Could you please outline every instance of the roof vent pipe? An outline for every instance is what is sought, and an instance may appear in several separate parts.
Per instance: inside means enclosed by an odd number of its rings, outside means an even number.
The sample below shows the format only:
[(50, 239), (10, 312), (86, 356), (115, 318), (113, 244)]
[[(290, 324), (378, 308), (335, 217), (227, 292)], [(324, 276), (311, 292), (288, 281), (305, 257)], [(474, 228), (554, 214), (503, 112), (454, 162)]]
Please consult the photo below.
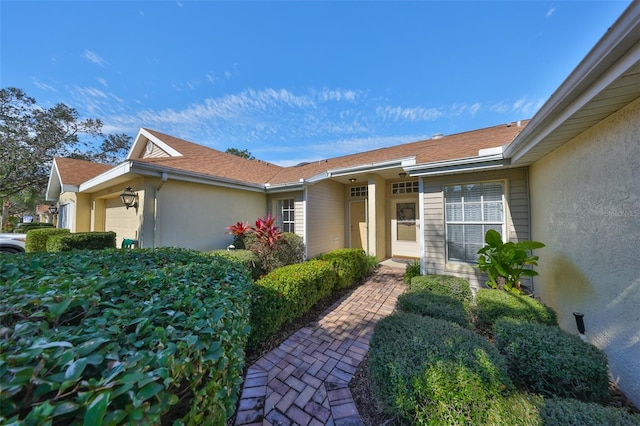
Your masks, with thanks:
[(444, 136), (443, 133), (437, 133), (432, 136), (432, 139), (440, 139)]
[(518, 120), (517, 123), (517, 127), (521, 127), (521, 120)]

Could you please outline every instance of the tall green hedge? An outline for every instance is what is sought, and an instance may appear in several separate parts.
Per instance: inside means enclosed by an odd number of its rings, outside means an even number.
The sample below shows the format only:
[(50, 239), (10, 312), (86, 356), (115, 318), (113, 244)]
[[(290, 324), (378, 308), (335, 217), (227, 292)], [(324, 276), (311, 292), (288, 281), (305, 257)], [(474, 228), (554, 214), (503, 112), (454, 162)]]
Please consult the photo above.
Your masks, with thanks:
[(80, 232), (82, 233), (60, 234), (56, 235), (49, 238), (46, 243), (46, 252), (58, 252), (87, 249), (88, 250), (99, 250), (116, 247), (116, 232)]
[(477, 324), (483, 327), (492, 328), (496, 321), (501, 318), (506, 317), (529, 322), (536, 322), (548, 325), (557, 325), (557, 315), (552, 309), (539, 302), (533, 298), (522, 295), (517, 295), (504, 291), (492, 289), (480, 289), (476, 295), (476, 303), (475, 312), (477, 319)]
[(45, 253), (27, 254), (24, 262), (16, 262), (8, 256), (0, 257), (0, 360), (0, 423), (87, 425), (102, 424), (159, 424), (181, 419), (186, 424), (224, 424), (234, 411), (242, 380), (245, 345), (248, 333), (250, 282), (245, 270), (239, 265), (218, 257), (205, 256), (194, 251), (175, 249), (79, 251), (50, 254)]
[(71, 233), (69, 229), (61, 228), (43, 228), (39, 229), (34, 229), (30, 230), (27, 234), (25, 245), (25, 250), (27, 253), (36, 252), (45, 252), (48, 239), (53, 237), (57, 235), (67, 234)]

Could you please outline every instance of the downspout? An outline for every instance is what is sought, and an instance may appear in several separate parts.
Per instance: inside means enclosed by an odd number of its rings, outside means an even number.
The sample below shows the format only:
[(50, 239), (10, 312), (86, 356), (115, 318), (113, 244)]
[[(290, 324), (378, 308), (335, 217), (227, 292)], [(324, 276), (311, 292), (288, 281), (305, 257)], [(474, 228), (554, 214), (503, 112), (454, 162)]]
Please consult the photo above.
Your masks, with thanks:
[[(303, 231), (304, 251), (305, 249), (304, 255), (305, 259), (308, 259), (308, 225), (307, 227), (308, 221), (308, 211), (307, 207), (308, 203), (308, 188), (306, 185), (303, 190), (303, 219), (304, 217), (303, 224)], [(294, 204), (295, 202), (295, 196), (294, 198)]]
[(366, 243), (366, 251), (367, 255), (371, 255), (370, 250), (369, 228), (369, 218), (368, 201), (368, 197), (366, 197), (364, 201), (365, 201), (365, 223)]
[(426, 248), (425, 233), (426, 229), (425, 220), (425, 214), (424, 191), (424, 179), (421, 177), (419, 177), (419, 207), (418, 205), (420, 216), (419, 226), (420, 232), (420, 237), (419, 241), (420, 245), (420, 254), (421, 274), (426, 276)]
[(160, 190), (164, 184), (168, 180), (168, 176), (167, 172), (162, 172), (161, 177), (161, 183), (154, 188), (154, 222), (153, 220), (154, 228), (154, 248), (160, 247), (160, 228), (158, 225), (159, 216), (158, 214), (159, 200), (159, 196)]
[[(534, 242), (533, 236), (532, 221), (531, 217), (532, 215), (531, 196), (530, 183), (529, 172), (530, 166), (527, 166), (525, 170), (525, 176), (527, 192), (527, 198), (528, 216), (527, 214), (529, 233), (529, 240)], [(536, 295), (535, 294), (534, 277), (530, 277), (531, 289), (532, 294)]]

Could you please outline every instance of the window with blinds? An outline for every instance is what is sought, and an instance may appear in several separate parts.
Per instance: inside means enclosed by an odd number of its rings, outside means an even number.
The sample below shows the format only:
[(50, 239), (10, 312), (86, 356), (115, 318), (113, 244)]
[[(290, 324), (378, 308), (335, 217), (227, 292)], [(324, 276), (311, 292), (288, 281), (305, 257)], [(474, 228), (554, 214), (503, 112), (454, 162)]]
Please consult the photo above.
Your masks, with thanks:
[(504, 197), (503, 184), (499, 182), (445, 186), (445, 212), (447, 251), (447, 260), (476, 263), (478, 258), (477, 251), (484, 246), (484, 236), (489, 229), (494, 229), (504, 236)]
[(277, 220), (277, 224), (280, 229), (284, 232), (295, 232), (295, 204), (294, 199), (282, 199), (277, 201), (278, 209)]

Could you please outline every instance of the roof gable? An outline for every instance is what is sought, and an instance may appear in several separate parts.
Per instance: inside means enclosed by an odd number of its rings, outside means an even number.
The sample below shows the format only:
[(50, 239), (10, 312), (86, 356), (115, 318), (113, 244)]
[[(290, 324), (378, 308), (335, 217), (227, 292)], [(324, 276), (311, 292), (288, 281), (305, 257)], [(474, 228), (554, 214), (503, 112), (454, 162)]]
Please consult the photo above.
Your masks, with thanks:
[(52, 167), (46, 191), (46, 199), (50, 201), (57, 200), (59, 194), (66, 191), (77, 192), (80, 184), (101, 174), (112, 168), (114, 166), (76, 159), (59, 157), (54, 157)]

